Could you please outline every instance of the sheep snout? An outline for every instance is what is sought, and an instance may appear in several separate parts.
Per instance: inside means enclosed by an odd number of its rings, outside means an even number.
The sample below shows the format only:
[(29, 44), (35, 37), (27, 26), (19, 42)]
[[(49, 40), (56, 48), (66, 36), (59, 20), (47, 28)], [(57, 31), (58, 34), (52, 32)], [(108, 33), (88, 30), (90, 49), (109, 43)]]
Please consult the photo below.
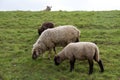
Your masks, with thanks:
[(32, 55), (32, 59), (35, 60), (36, 60), (38, 56), (37, 55), (35, 51), (34, 52)]
[(55, 65), (59, 65), (60, 63), (60, 57), (59, 56), (55, 56), (54, 60), (55, 64)]

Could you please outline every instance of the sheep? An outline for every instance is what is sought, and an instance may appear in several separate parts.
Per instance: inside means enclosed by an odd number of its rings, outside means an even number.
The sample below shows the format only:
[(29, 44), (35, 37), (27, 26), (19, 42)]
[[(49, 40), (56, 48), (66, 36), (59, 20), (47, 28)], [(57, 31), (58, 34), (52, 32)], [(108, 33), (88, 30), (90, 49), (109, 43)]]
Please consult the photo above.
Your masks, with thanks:
[(51, 22), (45, 22), (40, 26), (42, 27), (38, 28), (38, 34), (41, 35), (41, 33), (45, 30), (49, 28), (53, 28), (54, 26), (55, 25)]
[(69, 25), (63, 25), (65, 26), (61, 26), (57, 27), (48, 29), (44, 31), (33, 46), (32, 51), (32, 58), (35, 59), (40, 55), (38, 54), (42, 54), (46, 51), (49, 51), (49, 57), (50, 59), (51, 50), (53, 49), (56, 55), (56, 52), (55, 47), (58, 46), (63, 47), (67, 45), (68, 43), (73, 42), (78, 42), (79, 40), (80, 32), (75, 26)]
[(102, 73), (103, 71), (104, 73), (104, 70), (102, 62), (99, 55), (99, 50), (96, 44), (91, 42), (77, 42), (75, 43), (70, 43), (61, 51), (56, 55), (55, 55), (54, 59), (55, 65), (59, 65), (60, 63), (66, 59), (70, 60), (70, 70), (71, 72), (74, 68), (74, 64), (76, 59), (79, 60), (88, 60), (89, 64), (89, 74), (92, 74), (93, 70), (93, 59), (98, 63)]
[(46, 9), (42, 10), (45, 11), (51, 11), (52, 6), (46, 6)]

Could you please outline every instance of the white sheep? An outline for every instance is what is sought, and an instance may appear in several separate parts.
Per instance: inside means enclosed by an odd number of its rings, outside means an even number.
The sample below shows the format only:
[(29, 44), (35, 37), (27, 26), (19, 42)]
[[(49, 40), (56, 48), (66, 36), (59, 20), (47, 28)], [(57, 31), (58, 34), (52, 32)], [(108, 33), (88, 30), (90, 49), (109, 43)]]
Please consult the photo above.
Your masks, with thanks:
[(91, 42), (77, 42), (75, 43), (71, 43), (66, 46), (62, 51), (57, 54), (54, 58), (55, 65), (59, 65), (60, 63), (66, 59), (69, 59), (70, 61), (70, 70), (71, 72), (74, 68), (74, 64), (76, 59), (79, 60), (88, 60), (89, 64), (89, 74), (92, 74), (93, 70), (93, 59), (98, 63), (102, 73), (104, 70), (102, 62), (99, 55), (99, 50), (96, 44), (95, 44)]
[(55, 54), (56, 52), (55, 47), (57, 46), (61, 46), (63, 47), (67, 45), (68, 43), (73, 42), (77, 42), (79, 41), (80, 31), (75, 27), (71, 25), (64, 25), (66, 26), (61, 26), (53, 28), (48, 29), (44, 31), (33, 46), (32, 53), (32, 58), (35, 59), (40, 55), (38, 54), (42, 54), (46, 51), (49, 51), (49, 57), (50, 59), (51, 50), (54, 49)]

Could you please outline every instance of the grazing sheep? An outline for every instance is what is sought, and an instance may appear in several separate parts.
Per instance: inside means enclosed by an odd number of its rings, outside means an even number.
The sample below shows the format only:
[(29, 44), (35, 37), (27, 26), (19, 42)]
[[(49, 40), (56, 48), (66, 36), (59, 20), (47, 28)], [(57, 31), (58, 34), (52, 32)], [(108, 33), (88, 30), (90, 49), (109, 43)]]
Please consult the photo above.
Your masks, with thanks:
[(74, 68), (74, 64), (76, 59), (81, 60), (88, 60), (89, 64), (89, 74), (92, 74), (93, 70), (93, 59), (98, 63), (102, 73), (104, 70), (102, 62), (99, 55), (99, 50), (96, 44), (95, 44), (91, 42), (77, 42), (75, 43), (71, 43), (66, 46), (62, 51), (57, 54), (54, 58), (55, 65), (59, 65), (60, 63), (66, 59), (69, 59), (70, 61), (70, 70), (71, 72)]
[(42, 11), (51, 11), (52, 6), (46, 6), (46, 9)]
[[(80, 31), (75, 27), (71, 25), (64, 25), (66, 26), (61, 26), (45, 30), (41, 35), (33, 46), (32, 53), (32, 58), (35, 59), (40, 55), (38, 54), (42, 54), (46, 51), (49, 51), (49, 56), (50, 54), (52, 49), (54, 49), (55, 54), (56, 52), (55, 47), (57, 46), (61, 46), (63, 47), (67, 45), (68, 43), (73, 42), (78, 42), (79, 40)], [(50, 59), (50, 56), (49, 57)]]
[(38, 28), (38, 34), (41, 35), (41, 33), (45, 30), (49, 28), (53, 28), (54, 26), (54, 24), (50, 22), (45, 22), (45, 24), (44, 22), (40, 28)]

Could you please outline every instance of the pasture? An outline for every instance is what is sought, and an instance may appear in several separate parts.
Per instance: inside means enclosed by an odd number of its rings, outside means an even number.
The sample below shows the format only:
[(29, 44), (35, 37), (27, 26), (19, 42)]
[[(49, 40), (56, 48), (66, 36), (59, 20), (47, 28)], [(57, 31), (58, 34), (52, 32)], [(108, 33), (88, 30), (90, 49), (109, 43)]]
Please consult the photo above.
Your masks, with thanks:
[[(39, 12), (23, 11), (14, 11), (8, 12), (10, 11), (2, 12), (1, 10), (0, 15), (0, 80), (120, 80), (120, 28), (120, 11), (88, 11), (90, 12), (84, 11), (77, 11), (69, 12), (65, 11), (45, 12), (37, 11)], [(68, 25), (68, 24), (76, 26), (81, 32), (80, 42), (81, 41), (86, 41), (95, 42), (98, 46), (100, 50), (100, 55), (105, 69), (104, 73), (100, 73), (98, 64), (94, 61), (94, 70), (92, 75), (88, 75), (88, 62), (86, 61), (76, 61), (75, 65), (75, 69), (73, 72), (69, 72), (69, 63), (68, 61), (62, 62), (59, 66), (55, 66), (53, 61), (54, 55), (52, 55), (52, 59), (50, 60), (39, 57), (37, 60), (32, 60), (31, 52), (32, 46), (36, 41), (38, 39), (38, 35), (37, 30), (42, 23), (48, 21), (52, 22), (56, 25), (54, 26), (64, 25)], [(63, 48), (57, 48), (57, 52), (58, 52)], [(47, 58), (47, 51), (45, 55)]]

